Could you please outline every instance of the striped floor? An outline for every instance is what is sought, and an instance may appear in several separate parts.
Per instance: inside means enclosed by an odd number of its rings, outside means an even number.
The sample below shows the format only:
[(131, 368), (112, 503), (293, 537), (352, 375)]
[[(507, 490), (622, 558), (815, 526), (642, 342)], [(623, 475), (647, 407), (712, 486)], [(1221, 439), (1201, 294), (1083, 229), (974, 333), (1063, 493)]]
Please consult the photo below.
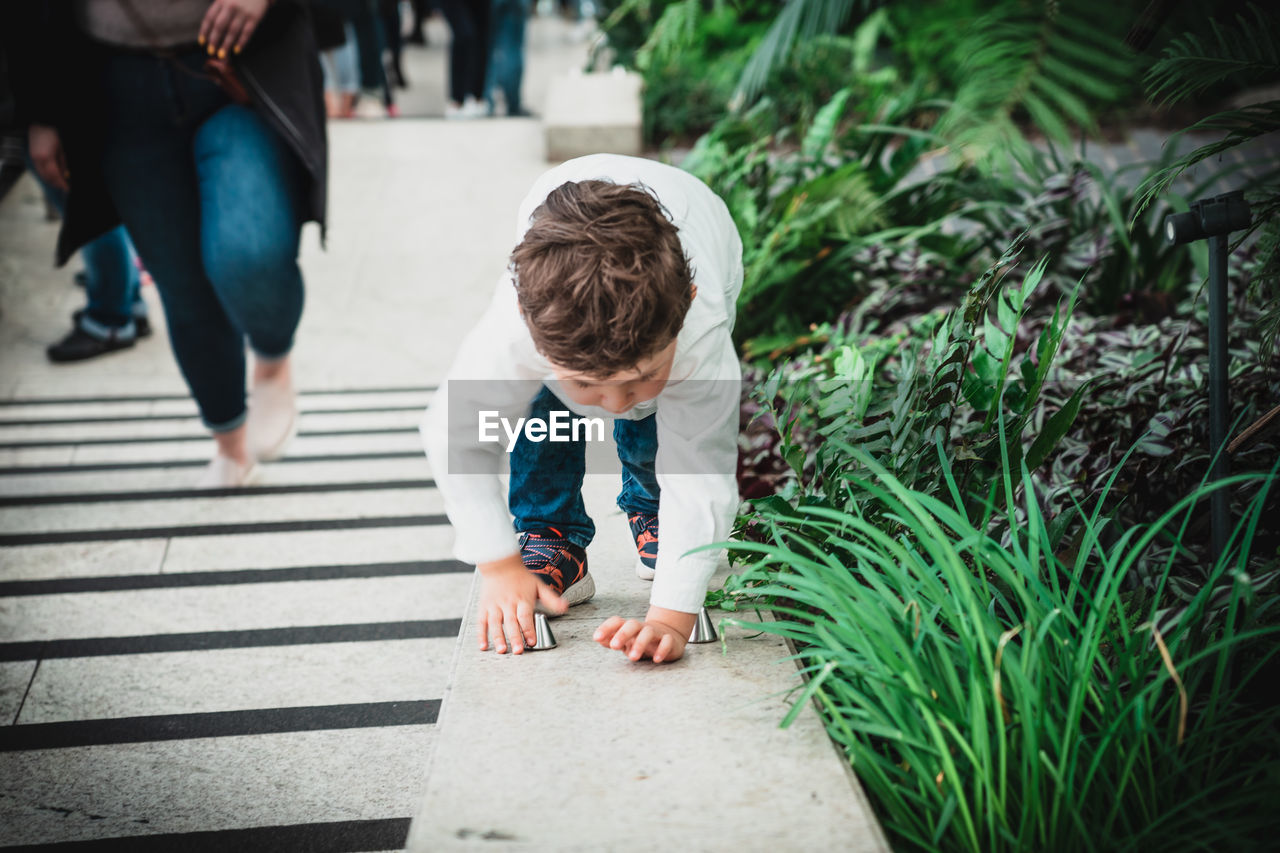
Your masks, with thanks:
[(213, 449), (186, 396), (32, 399), (0, 402), (0, 720), (0, 845), (7, 849), (179, 851), (395, 850), (402, 847), (414, 813), (470, 579), (465, 567), (449, 559), (450, 534), (415, 431), (430, 388), (303, 393), (300, 433), (285, 460), (265, 466), (260, 483), (248, 489), (199, 491), (189, 488)]

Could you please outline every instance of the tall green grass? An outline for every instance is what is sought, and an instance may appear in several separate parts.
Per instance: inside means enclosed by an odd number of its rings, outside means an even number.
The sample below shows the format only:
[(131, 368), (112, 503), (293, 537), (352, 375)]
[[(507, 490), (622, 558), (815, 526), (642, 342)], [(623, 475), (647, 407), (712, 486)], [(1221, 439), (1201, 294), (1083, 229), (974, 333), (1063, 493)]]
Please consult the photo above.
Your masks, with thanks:
[(786, 722), (814, 699), (833, 738), (842, 747), (897, 849), (992, 851), (1238, 850), (1270, 846), (1280, 795), (1280, 734), (1275, 706), (1258, 698), (1267, 674), (1276, 677), (1277, 616), (1243, 569), (1268, 491), (1280, 478), (1275, 473), (1223, 482), (1227, 489), (1251, 479), (1259, 492), (1236, 529), (1230, 554), (1209, 570), (1209, 581), (1184, 611), (1161, 610), (1168, 565), (1137, 613), (1127, 610), (1126, 578), (1139, 556), (1159, 536), (1184, 536), (1191, 508), (1209, 489), (1199, 489), (1150, 526), (1101, 541), (1103, 494), (1085, 516), (1083, 535), (1072, 543), (1055, 542), (1024, 467), (1018, 478), (1004, 465), (1005, 518), (970, 517), (941, 451), (945, 488), (934, 496), (905, 487), (874, 459), (852, 450), (866, 476), (850, 486), (867, 497), (850, 513), (817, 506), (763, 509), (755, 521), (767, 542), (732, 544), (749, 558), (740, 589), (771, 599), (781, 618), (764, 629), (793, 640), (808, 683)]

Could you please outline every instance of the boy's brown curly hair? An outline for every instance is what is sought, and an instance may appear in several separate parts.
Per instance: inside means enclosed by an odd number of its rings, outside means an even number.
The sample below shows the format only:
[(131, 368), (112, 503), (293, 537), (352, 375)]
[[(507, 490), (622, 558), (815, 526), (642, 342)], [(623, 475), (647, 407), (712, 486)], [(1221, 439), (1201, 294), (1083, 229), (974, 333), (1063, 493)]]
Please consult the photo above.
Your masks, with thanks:
[(606, 377), (625, 371), (667, 346), (678, 334), (691, 302), (692, 274), (675, 226), (656, 197), (644, 185), (616, 184), (600, 180), (565, 183), (551, 192), (533, 214), (531, 226), (510, 257), (519, 303), (536, 347), (554, 365), (589, 376)]

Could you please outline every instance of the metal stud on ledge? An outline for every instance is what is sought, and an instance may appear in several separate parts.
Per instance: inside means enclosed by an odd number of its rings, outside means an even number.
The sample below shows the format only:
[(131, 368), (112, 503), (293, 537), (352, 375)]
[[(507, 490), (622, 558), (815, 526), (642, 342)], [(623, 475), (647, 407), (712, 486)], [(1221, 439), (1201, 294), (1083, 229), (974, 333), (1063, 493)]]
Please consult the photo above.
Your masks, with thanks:
[(691, 635), (688, 641), (691, 644), (701, 644), (714, 642), (718, 640), (718, 633), (706, 608), (702, 607), (699, 612)]
[(541, 613), (535, 613), (535, 632), (536, 636), (535, 643), (527, 649), (531, 651), (548, 650), (556, 647), (557, 643), (546, 616)]

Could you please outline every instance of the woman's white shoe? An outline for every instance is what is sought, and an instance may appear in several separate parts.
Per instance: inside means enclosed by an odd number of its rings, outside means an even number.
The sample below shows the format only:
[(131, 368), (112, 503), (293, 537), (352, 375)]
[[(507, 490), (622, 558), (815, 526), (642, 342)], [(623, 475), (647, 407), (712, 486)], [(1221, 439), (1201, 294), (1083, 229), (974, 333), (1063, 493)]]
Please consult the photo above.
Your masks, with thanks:
[(195, 486), (203, 489), (232, 488), (250, 485), (258, 474), (258, 467), (254, 462), (242, 463), (219, 453), (209, 462)]
[(290, 383), (259, 381), (249, 394), (247, 425), (247, 450), (251, 457), (258, 460), (267, 461), (278, 459), (297, 432), (298, 413), (295, 393)]

